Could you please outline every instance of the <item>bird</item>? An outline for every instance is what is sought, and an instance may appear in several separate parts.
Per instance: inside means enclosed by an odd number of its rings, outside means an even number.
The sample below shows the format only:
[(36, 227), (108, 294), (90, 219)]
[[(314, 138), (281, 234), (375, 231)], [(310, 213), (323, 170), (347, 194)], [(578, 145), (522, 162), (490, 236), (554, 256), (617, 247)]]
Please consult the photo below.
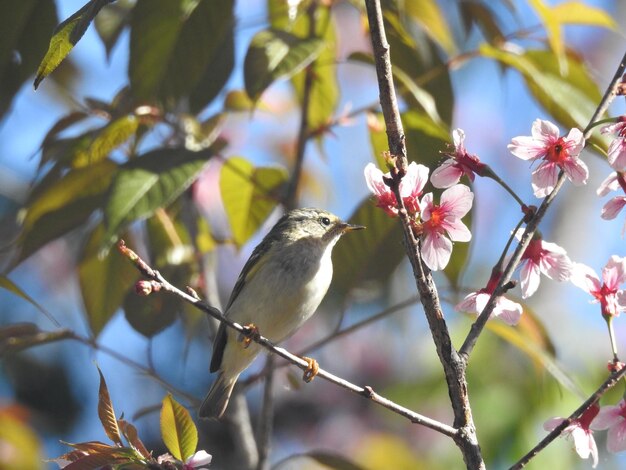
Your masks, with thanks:
[[(366, 227), (347, 223), (328, 211), (315, 208), (299, 208), (287, 212), (282, 216), (254, 250), (240, 273), (224, 311), (224, 316), (241, 325), (249, 326), (273, 343), (278, 343), (289, 337), (308, 319), (314, 314), (330, 286), (333, 270), (331, 257), (332, 249), (343, 234)], [(198, 410), (199, 417), (219, 419), (225, 412), (234, 387), (240, 374), (249, 366), (263, 348), (257, 344), (249, 341), (239, 341), (240, 333), (221, 322), (215, 337), (210, 367), (210, 372), (217, 372), (217, 376)]]

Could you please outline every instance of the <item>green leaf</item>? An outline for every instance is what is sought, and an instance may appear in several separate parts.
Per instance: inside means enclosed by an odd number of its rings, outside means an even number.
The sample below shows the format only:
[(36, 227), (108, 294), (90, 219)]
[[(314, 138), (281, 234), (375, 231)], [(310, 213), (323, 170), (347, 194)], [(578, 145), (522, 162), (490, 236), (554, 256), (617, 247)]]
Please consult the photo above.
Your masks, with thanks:
[(195, 452), (198, 441), (198, 432), (188, 411), (173, 398), (169, 393), (164, 399), (162, 403), (161, 417), (160, 422), (163, 441), (170, 452), (175, 458), (184, 462)]
[(580, 58), (572, 55), (566, 56), (567, 66), (567, 75), (562, 75), (559, 68), (557, 58), (553, 52), (541, 50), (529, 50), (522, 54), (516, 54), (494, 48), (483, 43), (480, 48), (481, 55), (495, 59), (504, 65), (515, 69), (521, 73), (530, 91), (540, 104), (564, 127), (584, 129), (601, 99), (601, 93)]
[(0, 274), (0, 287), (20, 297), (28, 302), (35, 307), (47, 317), (52, 323), (58, 327), (61, 325), (54, 317), (51, 313), (44, 308), (17, 285), (6, 276)]
[(565, 45), (563, 40), (560, 21), (553, 13), (552, 9), (542, 0), (529, 0), (529, 5), (535, 10), (546, 30), (550, 47), (558, 62), (560, 71), (564, 74), (567, 70), (567, 66), (564, 61), (565, 51)]
[(97, 367), (100, 379), (98, 406), (98, 413), (100, 420), (107, 435), (114, 443), (120, 446), (123, 445), (117, 421), (106, 383), (103, 375), (99, 367)]
[(41, 192), (37, 192), (36, 197), (28, 202), (23, 221), (24, 232), (30, 230), (39, 219), (46, 214), (60, 209), (78, 200), (85, 199), (102, 194), (108, 187), (117, 167), (111, 160), (104, 160), (88, 167), (75, 169), (69, 172), (60, 179)]
[(199, 152), (192, 152), (183, 148), (173, 149), (166, 149), (153, 150), (125, 164), (116, 175), (112, 182), (104, 212), (106, 230), (104, 239), (111, 243), (118, 232), (133, 221), (149, 217), (157, 208), (167, 206), (192, 184), (199, 172), (213, 154), (210, 148)]
[(134, 115), (127, 115), (112, 121), (99, 130), (87, 148), (77, 151), (72, 160), (72, 166), (77, 168), (91, 165), (104, 159), (114, 150), (124, 144), (130, 137), (136, 133), (141, 121)]
[(320, 464), (334, 470), (364, 470), (364, 467), (358, 465), (345, 457), (341, 455), (319, 450), (321, 451), (311, 451), (303, 455), (314, 460)]
[(3, 34), (0, 34), (0, 119), (7, 112), (11, 105), (14, 96), (25, 81), (29, 79), (37, 69), (40, 60), (45, 52), (52, 32), (58, 21), (55, 4), (53, 0), (22, 0), (18, 1), (4, 0), (0, 2), (0, 30)]
[(610, 14), (600, 8), (596, 8), (579, 1), (566, 1), (555, 5), (551, 8), (552, 13), (561, 24), (570, 24), (587, 25), (603, 27), (610, 29), (617, 30), (617, 26)]
[(438, 44), (442, 47), (447, 54), (452, 55), (456, 52), (456, 47), (453, 36), (445, 17), (438, 5), (436, 0), (423, 0), (418, 2), (409, 0), (401, 3), (404, 7), (405, 13), (418, 22), (427, 34)]
[(137, 272), (124, 258), (117, 253), (110, 253), (106, 256), (100, 257), (99, 252), (103, 243), (104, 227), (100, 223), (90, 235), (82, 252), (78, 264), (78, 279), (89, 325), (94, 336), (97, 336), (116, 311), (121, 306), (126, 294), (131, 288), (137, 277)]
[(135, 97), (145, 100), (159, 98), (166, 101), (179, 99), (186, 96), (191, 96), (190, 104), (193, 112), (202, 109), (220, 91), (230, 75), (234, 63), (233, 30), (233, 0), (138, 0), (132, 14), (129, 63), (129, 72), (131, 88)]
[(72, 49), (82, 37), (91, 22), (103, 6), (115, 0), (91, 0), (80, 9), (58, 26), (53, 34), (47, 51), (39, 67), (34, 83), (34, 87), (36, 90), (42, 80), (50, 74), (67, 56)]
[(332, 289), (341, 296), (346, 295), (349, 291), (365, 282), (385, 282), (404, 258), (403, 235), (399, 219), (390, 217), (369, 199), (365, 199), (349, 219), (349, 223), (366, 226), (366, 230), (345, 236), (333, 250), (333, 261), (334, 271)]
[(465, 35), (468, 36), (470, 32), (470, 28), (472, 24), (476, 24), (488, 42), (495, 45), (503, 43), (505, 40), (504, 34), (498, 23), (497, 18), (492, 10), (486, 5), (477, 1), (465, 1), (460, 4), (461, 15), (464, 21)]
[[(159, 293), (154, 293), (147, 297), (137, 295), (134, 290), (130, 290), (127, 294), (122, 307), (124, 311), (126, 319), (134, 330), (138, 332), (147, 338), (151, 338), (173, 324), (176, 321), (178, 312), (181, 310), (181, 301), (174, 296), (170, 295), (163, 295)], [(169, 279), (168, 271), (163, 273)]]
[(94, 23), (96, 31), (102, 42), (105, 47), (107, 59), (110, 59), (111, 52), (125, 27), (129, 25), (130, 21), (130, 15), (132, 4), (129, 0), (120, 0), (103, 8), (97, 16)]
[(259, 228), (263, 222), (270, 214), (279, 201), (279, 194), (288, 178), (287, 172), (281, 168), (255, 168), (249, 161), (239, 157), (234, 157), (226, 161), (221, 171), (220, 182), (220, 190), (226, 213), (232, 230), (234, 242), (239, 246), (243, 245)]
[(275, 81), (282, 78), (289, 78), (301, 70), (314, 60), (320, 53), (324, 45), (323, 41), (317, 38), (303, 39), (286, 32), (278, 30), (262, 30), (254, 36), (249, 46), (244, 63), (244, 78), (246, 92), (253, 101), (257, 101), (265, 89)]
[(50, 332), (41, 331), (35, 324), (29, 323), (20, 323), (0, 327), (0, 358), (9, 353), (18, 352), (36, 346), (73, 338), (74, 334), (71, 330), (63, 329)]

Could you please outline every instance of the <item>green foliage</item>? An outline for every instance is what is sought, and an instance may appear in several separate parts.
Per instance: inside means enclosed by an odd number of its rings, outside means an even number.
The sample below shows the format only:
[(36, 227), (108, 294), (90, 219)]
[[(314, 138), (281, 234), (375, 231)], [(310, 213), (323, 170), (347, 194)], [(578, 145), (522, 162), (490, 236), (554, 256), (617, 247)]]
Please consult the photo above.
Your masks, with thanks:
[(184, 407), (174, 400), (170, 393), (163, 399), (161, 413), (161, 433), (165, 444), (170, 452), (176, 459), (186, 461), (195, 451), (198, 441), (198, 433), (189, 413)]

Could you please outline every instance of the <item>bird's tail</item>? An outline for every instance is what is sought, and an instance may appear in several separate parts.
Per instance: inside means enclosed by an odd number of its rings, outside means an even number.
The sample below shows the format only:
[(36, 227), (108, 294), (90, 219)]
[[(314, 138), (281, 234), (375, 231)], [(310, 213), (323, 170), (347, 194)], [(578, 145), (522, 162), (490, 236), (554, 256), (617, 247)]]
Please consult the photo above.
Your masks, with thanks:
[(234, 387), (238, 378), (239, 374), (235, 375), (236, 376), (226, 375), (222, 370), (217, 377), (203, 401), (198, 412), (200, 418), (213, 418), (218, 419), (222, 416), (226, 409)]

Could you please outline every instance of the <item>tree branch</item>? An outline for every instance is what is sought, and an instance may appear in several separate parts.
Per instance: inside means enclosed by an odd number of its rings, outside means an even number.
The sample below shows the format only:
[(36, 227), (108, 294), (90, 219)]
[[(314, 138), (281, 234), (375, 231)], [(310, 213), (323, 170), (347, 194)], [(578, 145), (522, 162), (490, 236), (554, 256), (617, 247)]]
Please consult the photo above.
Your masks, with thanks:
[[(187, 302), (193, 306), (237, 331), (244, 337), (249, 338), (269, 351), (281, 357), (305, 372), (309, 367), (309, 363), (300, 357), (291, 353), (283, 348), (275, 346), (271, 341), (222, 315), (220, 311), (202, 301), (195, 295), (183, 291), (172, 285), (157, 271), (153, 269), (133, 251), (126, 246), (122, 240), (118, 244), (118, 249), (122, 255), (128, 258), (140, 272), (143, 276), (147, 278), (154, 291), (164, 291), (174, 295)], [(420, 424), (455, 439), (459, 433), (456, 429), (448, 425), (422, 415), (395, 403), (378, 394), (370, 386), (359, 386), (326, 371), (320, 368), (316, 376), (328, 381), (390, 410), (408, 419), (415, 424)]]

